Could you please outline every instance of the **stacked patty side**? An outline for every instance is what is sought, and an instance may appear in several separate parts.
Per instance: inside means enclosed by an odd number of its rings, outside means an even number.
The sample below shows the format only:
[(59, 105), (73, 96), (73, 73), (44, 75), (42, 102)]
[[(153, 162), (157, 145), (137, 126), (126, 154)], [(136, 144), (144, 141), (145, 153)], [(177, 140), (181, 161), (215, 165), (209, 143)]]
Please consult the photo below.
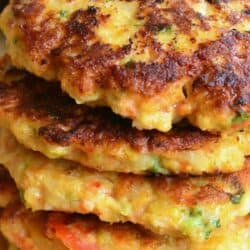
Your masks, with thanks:
[(15, 139), (7, 130), (0, 129), (0, 161), (8, 170), (22, 192), (26, 205), (34, 210), (49, 210), (75, 212), (86, 214), (91, 213), (98, 215), (101, 220), (113, 223), (129, 221), (142, 225), (156, 233), (164, 235), (186, 235), (195, 240), (203, 240), (209, 237), (212, 232), (218, 228), (230, 224), (236, 217), (248, 215), (250, 208), (250, 193), (249, 160), (246, 161), (245, 168), (239, 172), (227, 175), (220, 175), (208, 177), (182, 177), (176, 178), (156, 176), (140, 176), (117, 173), (93, 171), (71, 162), (60, 160), (49, 160), (40, 154), (24, 148)]
[(197, 174), (218, 172), (233, 172), (243, 168), (245, 156), (250, 154), (249, 142), (250, 138), (249, 128), (218, 133), (205, 132), (191, 126), (184, 122), (168, 133), (159, 132), (155, 130), (149, 131), (140, 131), (131, 127), (130, 121), (119, 117), (106, 108), (89, 108), (83, 105), (78, 105), (66, 95), (61, 92), (57, 83), (51, 84), (30, 75), (23, 76), (21, 72), (16, 73), (16, 77), (22, 77), (19, 81), (0, 85), (0, 124), (11, 130), (20, 143), (33, 150), (41, 152), (50, 158), (63, 158), (75, 161), (89, 167), (99, 170), (142, 174), (146, 172), (158, 174), (178, 174), (182, 173)]
[(249, 13), (250, 5), (248, 0), (218, 1), (195, 0), (175, 1), (136, 0), (130, 1), (115, 0), (109, 1), (76, 0), (72, 1), (41, 0), (35, 1), (11, 0), (9, 5), (0, 17), (0, 27), (7, 39), (7, 48), (14, 65), (29, 71), (48, 80), (59, 80), (63, 89), (79, 103), (85, 103), (91, 105), (103, 105), (111, 107), (114, 112), (133, 120), (133, 125), (140, 129), (155, 129), (165, 132), (169, 131), (174, 123), (185, 117), (202, 130), (220, 131), (233, 127), (236, 121), (244, 121), (244, 114), (249, 112), (249, 77), (250, 65), (249, 60), (250, 40), (249, 27), (250, 17)]
[[(5, 208), (1, 212), (0, 223), (0, 230), (6, 238), (13, 244), (9, 249), (18, 249), (13, 246), (15, 245), (22, 250), (42, 250), (46, 249), (53, 250), (77, 250), (81, 249), (94, 250), (104, 250), (108, 249), (121, 250), (131, 249), (166, 250), (209, 250), (249, 248), (250, 244), (249, 239), (249, 220), (248, 216), (237, 219), (228, 225), (229, 233), (227, 229), (223, 228), (216, 230), (204, 246), (204, 242), (193, 242), (185, 237), (179, 237), (159, 236), (148, 231), (138, 226), (133, 225), (129, 223), (121, 224), (110, 224), (99, 221), (96, 217), (73, 214), (67, 214), (56, 212), (46, 212), (42, 211), (34, 212), (26, 208), (18, 201), (18, 192), (14, 183), (5, 169), (0, 165), (0, 207)], [(0, 242), (0, 250), (7, 250), (7, 242), (1, 235)], [(23, 195), (21, 192), (19, 196), (23, 201)]]
[(249, 0), (212, 1), (207, 0), (10, 0), (5, 9), (0, 3), (0, 63), (0, 165), (0, 233), (0, 250), (2, 246), (6, 249), (9, 240), (9, 250), (225, 250), (250, 250), (249, 212), (250, 208), (250, 9)]
[(17, 245), (20, 249), (27, 250), (32, 246), (34, 250), (42, 250), (46, 249), (55, 250), (77, 250), (81, 249), (96, 250), (104, 250), (108, 249), (121, 250), (133, 249), (142, 250), (210, 250), (249, 249), (250, 245), (249, 234), (250, 221), (249, 217), (239, 218), (229, 225), (228, 230), (218, 230), (215, 235), (204, 243), (191, 243), (188, 239), (182, 238), (160, 237), (142, 229), (130, 224), (111, 225), (98, 221), (96, 218), (76, 215), (70, 215), (52, 212), (48, 213), (44, 212), (32, 212), (16, 204), (6, 208), (1, 219), (1, 229), (9, 240)]

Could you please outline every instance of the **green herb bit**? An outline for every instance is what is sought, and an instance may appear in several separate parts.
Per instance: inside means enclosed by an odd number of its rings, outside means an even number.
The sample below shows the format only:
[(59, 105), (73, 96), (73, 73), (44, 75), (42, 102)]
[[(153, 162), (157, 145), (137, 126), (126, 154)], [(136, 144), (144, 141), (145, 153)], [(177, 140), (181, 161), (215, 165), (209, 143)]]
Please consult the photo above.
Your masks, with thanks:
[(24, 192), (21, 188), (19, 191), (19, 196), (20, 200), (24, 205), (25, 203)]
[(61, 18), (67, 18), (69, 13), (68, 12), (67, 10), (63, 10), (59, 11), (59, 14)]
[(170, 25), (165, 26), (162, 30), (159, 31), (162, 33), (171, 33), (172, 31), (172, 26)]
[(16, 37), (13, 39), (13, 44), (17, 44), (18, 40)]
[(153, 164), (151, 168), (151, 172), (157, 175), (161, 174), (166, 175), (170, 172), (169, 171), (163, 167), (158, 157), (156, 157)]
[(171, 33), (172, 31), (172, 26), (168, 24), (155, 24), (157, 25), (153, 25), (151, 28), (152, 31), (156, 33)]
[(212, 231), (213, 230), (206, 230), (204, 234), (204, 238), (207, 240), (208, 240), (210, 235)]
[(139, 22), (134, 24), (133, 23), (134, 27), (140, 28), (143, 24), (141, 22), (139, 23)]
[(240, 203), (243, 196), (245, 192), (243, 190), (235, 194), (231, 194), (230, 196), (230, 200), (232, 204), (239, 204)]
[(190, 215), (191, 217), (195, 217), (202, 216), (202, 211), (201, 210), (196, 208), (192, 208), (190, 211)]
[(239, 114), (232, 119), (232, 123), (240, 123), (249, 119), (250, 118), (249, 114), (243, 111), (240, 111)]
[(211, 224), (216, 228), (220, 228), (221, 226), (221, 224), (220, 219), (216, 219), (211, 222)]

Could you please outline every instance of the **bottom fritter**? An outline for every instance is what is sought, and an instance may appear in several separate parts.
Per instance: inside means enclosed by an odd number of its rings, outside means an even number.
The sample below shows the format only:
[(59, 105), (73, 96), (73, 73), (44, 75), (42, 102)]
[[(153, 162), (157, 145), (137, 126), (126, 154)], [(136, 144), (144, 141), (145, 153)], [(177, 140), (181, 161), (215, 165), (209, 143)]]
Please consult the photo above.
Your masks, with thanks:
[(73, 215), (54, 212), (32, 212), (17, 204), (14, 204), (5, 210), (1, 218), (0, 224), (1, 230), (7, 238), (21, 250), (101, 250), (193, 250), (229, 250), (250, 249), (250, 217), (239, 218), (228, 226), (228, 228), (219, 230), (208, 240), (202, 243), (192, 242), (184, 238), (160, 237), (131, 224), (120, 224), (112, 225), (98, 221), (95, 217), (72, 214)]
[(16, 187), (6, 170), (0, 167), (0, 207), (9, 206), (1, 212), (0, 225), (0, 229), (4, 236), (14, 245), (7, 246), (7, 242), (0, 234), (0, 250), (79, 250), (177, 250), (229, 250), (250, 249), (250, 216), (237, 218), (226, 227), (216, 230), (210, 238), (202, 242), (192, 241), (186, 237), (180, 236), (173, 237), (156, 235), (144, 229), (139, 226), (128, 223), (122, 224), (110, 224), (100, 221), (95, 217), (90, 215), (68, 214), (57, 212), (44, 212), (46, 211), (33, 212), (22, 205), (16, 200), (24, 198), (21, 191), (19, 199)]
[(9, 170), (17, 185), (22, 191), (22, 195), (27, 207), (37, 210), (44, 210), (70, 212), (75, 212), (83, 214), (94, 214), (104, 221), (113, 223), (118, 222), (131, 222), (142, 226), (158, 234), (176, 236), (186, 236), (192, 239), (202, 241), (213, 236), (219, 228), (225, 228), (229, 225), (238, 217), (246, 216), (250, 210), (250, 160), (248, 159), (243, 170), (234, 174), (198, 177), (172, 177), (135, 176), (135, 175), (99, 172), (87, 169), (82, 166), (63, 160), (50, 160), (39, 153), (26, 149), (18, 143), (8, 130), (0, 129), (0, 161)]

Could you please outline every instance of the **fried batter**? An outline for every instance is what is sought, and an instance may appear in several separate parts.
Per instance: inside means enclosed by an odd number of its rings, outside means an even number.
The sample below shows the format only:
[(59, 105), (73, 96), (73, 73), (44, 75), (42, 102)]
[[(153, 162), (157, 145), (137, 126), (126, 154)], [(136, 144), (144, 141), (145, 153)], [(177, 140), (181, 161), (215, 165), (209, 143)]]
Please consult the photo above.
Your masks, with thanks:
[(196, 126), (203, 130), (222, 131), (235, 125), (244, 124), (250, 110), (250, 74), (250, 5), (248, 0), (215, 1), (197, 0), (147, 0), (143, 1), (137, 0), (128, 1), (120, 0), (99, 0), (95, 1), (87, 0), (62, 1), (54, 0), (11, 0), (0, 19), (0, 26), (7, 39), (7, 49), (15, 66), (25, 69), (48, 80), (59, 80), (63, 89), (67, 92), (79, 103), (109, 106), (116, 113), (133, 120), (133, 126), (142, 129), (155, 129), (165, 132), (171, 129), (172, 124), (186, 117)]
[(0, 124), (11, 130), (19, 142), (32, 149), (41, 152), (50, 158), (63, 158), (81, 163), (86, 166), (100, 170), (141, 174), (145, 173), (168, 174), (190, 173), (195, 174), (221, 172), (233, 172), (243, 168), (245, 156), (250, 154), (249, 144), (250, 138), (249, 127), (242, 130), (220, 134), (205, 132), (187, 125), (177, 126), (171, 132), (163, 133), (155, 130), (149, 131), (139, 131), (132, 127), (130, 121), (119, 117), (106, 108), (89, 108), (83, 105), (78, 105), (70, 98), (61, 92), (58, 84), (49, 84), (40, 79), (28, 75), (21, 80), (12, 84), (0, 84)]
[(250, 210), (250, 160), (246, 161), (245, 169), (234, 174), (205, 177), (182, 177), (174, 178), (161, 176), (155, 177), (92, 171), (70, 162), (62, 160), (50, 160), (38, 153), (29, 150), (18, 144), (14, 138), (7, 130), (0, 129), (0, 161), (9, 171), (18, 186), (22, 191), (26, 206), (35, 210), (46, 210), (70, 212), (76, 212), (84, 214), (94, 213), (102, 220), (111, 223), (129, 221), (141, 225), (154, 232), (164, 235), (179, 236), (184, 235), (196, 240), (203, 240), (209, 237), (218, 227), (225, 227), (237, 217), (247, 215)]
[(31, 212), (31, 210), (25, 209), (21, 206), (16, 204), (14, 206), (6, 208), (0, 222), (0, 226), (5, 235), (11, 242), (16, 244), (22, 250), (45, 250), (43, 249), (56, 250), (125, 250), (129, 249), (134, 250), (229, 250), (250, 249), (249, 229), (250, 231), (250, 220), (249, 216), (237, 219), (226, 228), (217, 230), (211, 238), (200, 243), (191, 241), (186, 238), (160, 237), (129, 223), (123, 224), (109, 224), (101, 222), (94, 217), (90, 216), (83, 216), (72, 214), (38, 212)]
[(46, 226), (47, 214), (42, 212), (38, 212), (34, 213), (30, 210), (26, 209), (18, 203), (14, 203), (13, 205), (6, 208), (1, 216), (0, 221), (0, 228), (5, 237), (13, 244), (21, 250), (67, 250), (60, 241), (55, 239), (53, 240), (46, 237)]

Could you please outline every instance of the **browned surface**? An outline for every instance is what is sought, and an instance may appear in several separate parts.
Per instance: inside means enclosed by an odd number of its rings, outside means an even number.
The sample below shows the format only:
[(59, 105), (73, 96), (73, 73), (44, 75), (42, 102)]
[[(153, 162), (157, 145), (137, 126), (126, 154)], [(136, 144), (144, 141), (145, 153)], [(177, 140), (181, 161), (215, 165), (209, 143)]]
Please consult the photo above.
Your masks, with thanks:
[[(94, 39), (93, 27), (98, 26), (105, 22), (105, 16), (98, 14), (98, 9), (90, 6), (87, 10), (79, 10), (74, 13), (66, 23), (61, 23), (53, 13), (49, 13), (40, 23), (37, 23), (36, 17), (45, 9), (42, 1), (32, 1), (24, 4), (21, 0), (14, 0), (12, 4), (14, 16), (22, 21), (21, 29), (24, 34), (23, 38), (27, 49), (34, 59), (39, 60), (42, 67), (54, 67), (57, 65), (64, 68), (70, 76), (72, 84), (78, 85), (80, 91), (84, 92), (91, 89), (98, 88), (115, 89), (119, 88), (147, 96), (151, 96), (172, 84), (171, 82), (176, 80), (185, 75), (198, 76), (202, 71), (202, 69), (207, 70), (207, 66), (213, 64), (212, 60), (214, 56), (218, 55), (218, 51), (226, 58), (222, 66), (230, 75), (230, 70), (243, 81), (247, 81), (246, 75), (242, 74), (243, 70), (246, 73), (249, 68), (249, 33), (239, 34), (236, 32), (230, 32), (217, 41), (202, 45), (200, 49), (191, 56), (187, 56), (172, 49), (166, 51), (162, 49), (160, 44), (153, 38), (155, 32), (174, 24), (183, 32), (189, 34), (192, 26), (192, 22), (195, 17), (199, 20), (199, 28), (202, 30), (209, 30), (210, 28), (205, 17), (196, 12), (184, 1), (170, 1), (169, 5), (167, 9), (159, 9), (157, 1), (150, 0), (144, 1), (140, 1), (140, 7), (138, 13), (138, 18), (143, 18), (147, 17), (147, 22), (139, 31), (137, 36), (144, 40), (144, 47), (149, 46), (156, 52), (158, 59), (148, 63), (136, 62), (123, 67), (114, 64), (117, 59), (121, 59), (132, 50), (130, 43), (122, 47), (114, 48), (107, 44), (102, 44), (98, 41), (89, 46), (87, 42)], [(236, 55), (233, 47), (237, 45), (238, 41), (243, 42), (246, 50), (242, 50), (242, 55)], [(246, 2), (246, 8), (242, 13), (238, 13), (238, 22), (244, 17), (248, 16), (248, 6)], [(71, 57), (69, 56), (70, 52), (78, 52), (77, 56)], [(216, 1), (209, 1), (219, 8), (220, 3)], [(213, 74), (214, 70), (212, 67), (207, 74)], [(169, 20), (166, 16), (167, 12), (173, 20)], [(240, 56), (241, 61), (237, 60), (236, 56)], [(53, 24), (54, 29), (51, 29), (51, 24)]]
[(39, 136), (43, 137), (49, 143), (53, 143), (65, 146), (76, 144), (80, 144), (90, 149), (98, 145), (104, 145), (120, 143), (127, 143), (135, 150), (144, 152), (149, 151), (156, 152), (190, 150), (201, 148), (210, 142), (216, 142), (219, 138), (219, 134), (214, 134), (207, 132), (203, 132), (187, 125), (180, 126), (167, 133), (162, 133), (154, 130), (150, 131), (140, 131), (131, 127), (130, 121), (113, 114), (109, 109), (103, 108), (89, 108), (83, 105), (78, 105), (71, 99), (61, 92), (58, 84), (49, 84), (42, 80), (29, 75), (23, 79), (10, 85), (0, 85), (0, 114), (3, 119), (5, 115), (14, 115), (14, 119), (22, 118), (26, 118), (28, 122), (38, 122), (39, 126)]
[[(133, 225), (129, 223), (119, 224), (110, 224), (102, 222), (92, 215), (84, 216), (73, 214), (67, 214), (56, 212), (33, 212), (29, 209), (25, 209), (21, 204), (16, 203), (11, 206), (7, 207), (1, 217), (1, 223), (2, 229), (6, 237), (13, 243), (14, 243), (23, 250), (28, 250), (32, 249), (39, 250), (44, 250), (46, 246), (56, 250), (63, 249), (77, 250), (82, 249), (90, 250), (113, 249), (115, 244), (116, 249), (126, 249), (129, 245), (133, 249), (155, 249), (157, 250), (171, 243), (167, 238), (156, 235), (136, 225)], [(109, 240), (105, 240), (103, 234), (110, 236)], [(174, 239), (176, 244), (178, 245), (178, 239)], [(31, 230), (33, 226), (35, 229)], [(184, 246), (185, 242), (182, 243)]]
[(50, 239), (46, 235), (46, 231), (47, 229), (46, 222), (48, 218), (48, 214), (43, 212), (38, 212), (34, 213), (30, 210), (24, 208), (24, 206), (16, 202), (5, 208), (1, 216), (0, 221), (1, 231), (11, 244), (14, 244), (18, 249), (25, 250), (43, 250), (47, 249), (54, 250), (67, 250), (59, 241)]
[[(240, 33), (236, 31), (232, 31), (224, 36), (223, 38), (218, 41), (204, 45), (196, 54), (199, 59), (204, 63), (204, 69), (194, 82), (192, 92), (194, 98), (205, 92), (207, 100), (213, 100), (214, 108), (222, 108), (228, 107), (239, 111), (244, 108), (249, 112), (250, 96), (250, 37), (249, 33)], [(223, 65), (214, 65), (209, 62), (220, 58), (220, 54), (223, 59)]]
[(162, 176), (152, 177), (139, 177), (130, 175), (122, 176), (117, 184), (117, 188), (114, 194), (117, 198), (122, 197), (129, 193), (134, 193), (144, 195), (146, 196), (145, 192), (146, 188), (144, 183), (146, 179), (150, 184), (155, 193), (157, 193), (158, 197), (169, 199), (180, 205), (185, 205), (191, 208), (192, 207), (207, 204), (207, 205), (215, 204), (220, 205), (225, 204), (230, 201), (233, 196), (238, 194), (244, 196), (245, 190), (248, 190), (250, 182), (250, 159), (247, 159), (245, 163), (245, 168), (238, 172), (231, 174), (219, 174), (212, 176), (198, 177), (190, 178), (190, 176), (178, 176), (178, 178), (167, 178)]
[[(109, 106), (115, 112), (134, 121), (134, 125), (138, 128), (150, 129), (155, 128), (161, 131), (168, 131), (172, 124), (183, 118), (187, 118), (196, 126), (203, 130), (216, 131), (222, 131), (232, 126), (232, 120), (243, 111), (250, 112), (249, 84), (250, 80), (250, 35), (247, 29), (247, 24), (250, 20), (249, 10), (250, 6), (247, 0), (223, 1), (208, 1), (213, 13), (208, 15), (196, 11), (194, 6), (199, 2), (195, 0), (159, 1), (149, 0), (143, 1), (137, 0), (138, 6), (134, 19), (143, 22), (136, 31), (126, 42), (119, 45), (106, 42), (98, 36), (97, 29), (104, 27), (111, 15), (104, 15), (100, 9), (89, 4), (86, 9), (79, 8), (62, 20), (57, 10), (51, 10), (47, 9), (46, 1), (36, 0), (25, 2), (18, 0), (12, 0), (10, 6), (13, 16), (6, 24), (5, 36), (9, 36), (8, 29), (13, 30), (16, 36), (10, 35), (9, 46), (13, 51), (13, 62), (19, 67), (23, 67), (48, 80), (57, 80), (61, 82), (62, 88), (80, 103), (88, 102)], [(170, 41), (162, 42), (156, 36), (165, 29), (169, 31)], [(26, 57), (29, 63), (25, 63), (14, 57), (17, 50)], [(172, 118), (158, 118), (162, 113), (172, 115)], [(149, 54), (148, 58), (144, 60), (135, 56)], [(154, 122), (146, 123), (147, 119), (151, 120), (155, 111)], [(241, 8), (232, 7), (236, 2)], [(208, 37), (204, 38), (207, 31)], [(150, 105), (155, 106), (150, 110)], [(131, 23), (129, 27), (136, 25)], [(213, 125), (213, 116), (215, 120)]]

